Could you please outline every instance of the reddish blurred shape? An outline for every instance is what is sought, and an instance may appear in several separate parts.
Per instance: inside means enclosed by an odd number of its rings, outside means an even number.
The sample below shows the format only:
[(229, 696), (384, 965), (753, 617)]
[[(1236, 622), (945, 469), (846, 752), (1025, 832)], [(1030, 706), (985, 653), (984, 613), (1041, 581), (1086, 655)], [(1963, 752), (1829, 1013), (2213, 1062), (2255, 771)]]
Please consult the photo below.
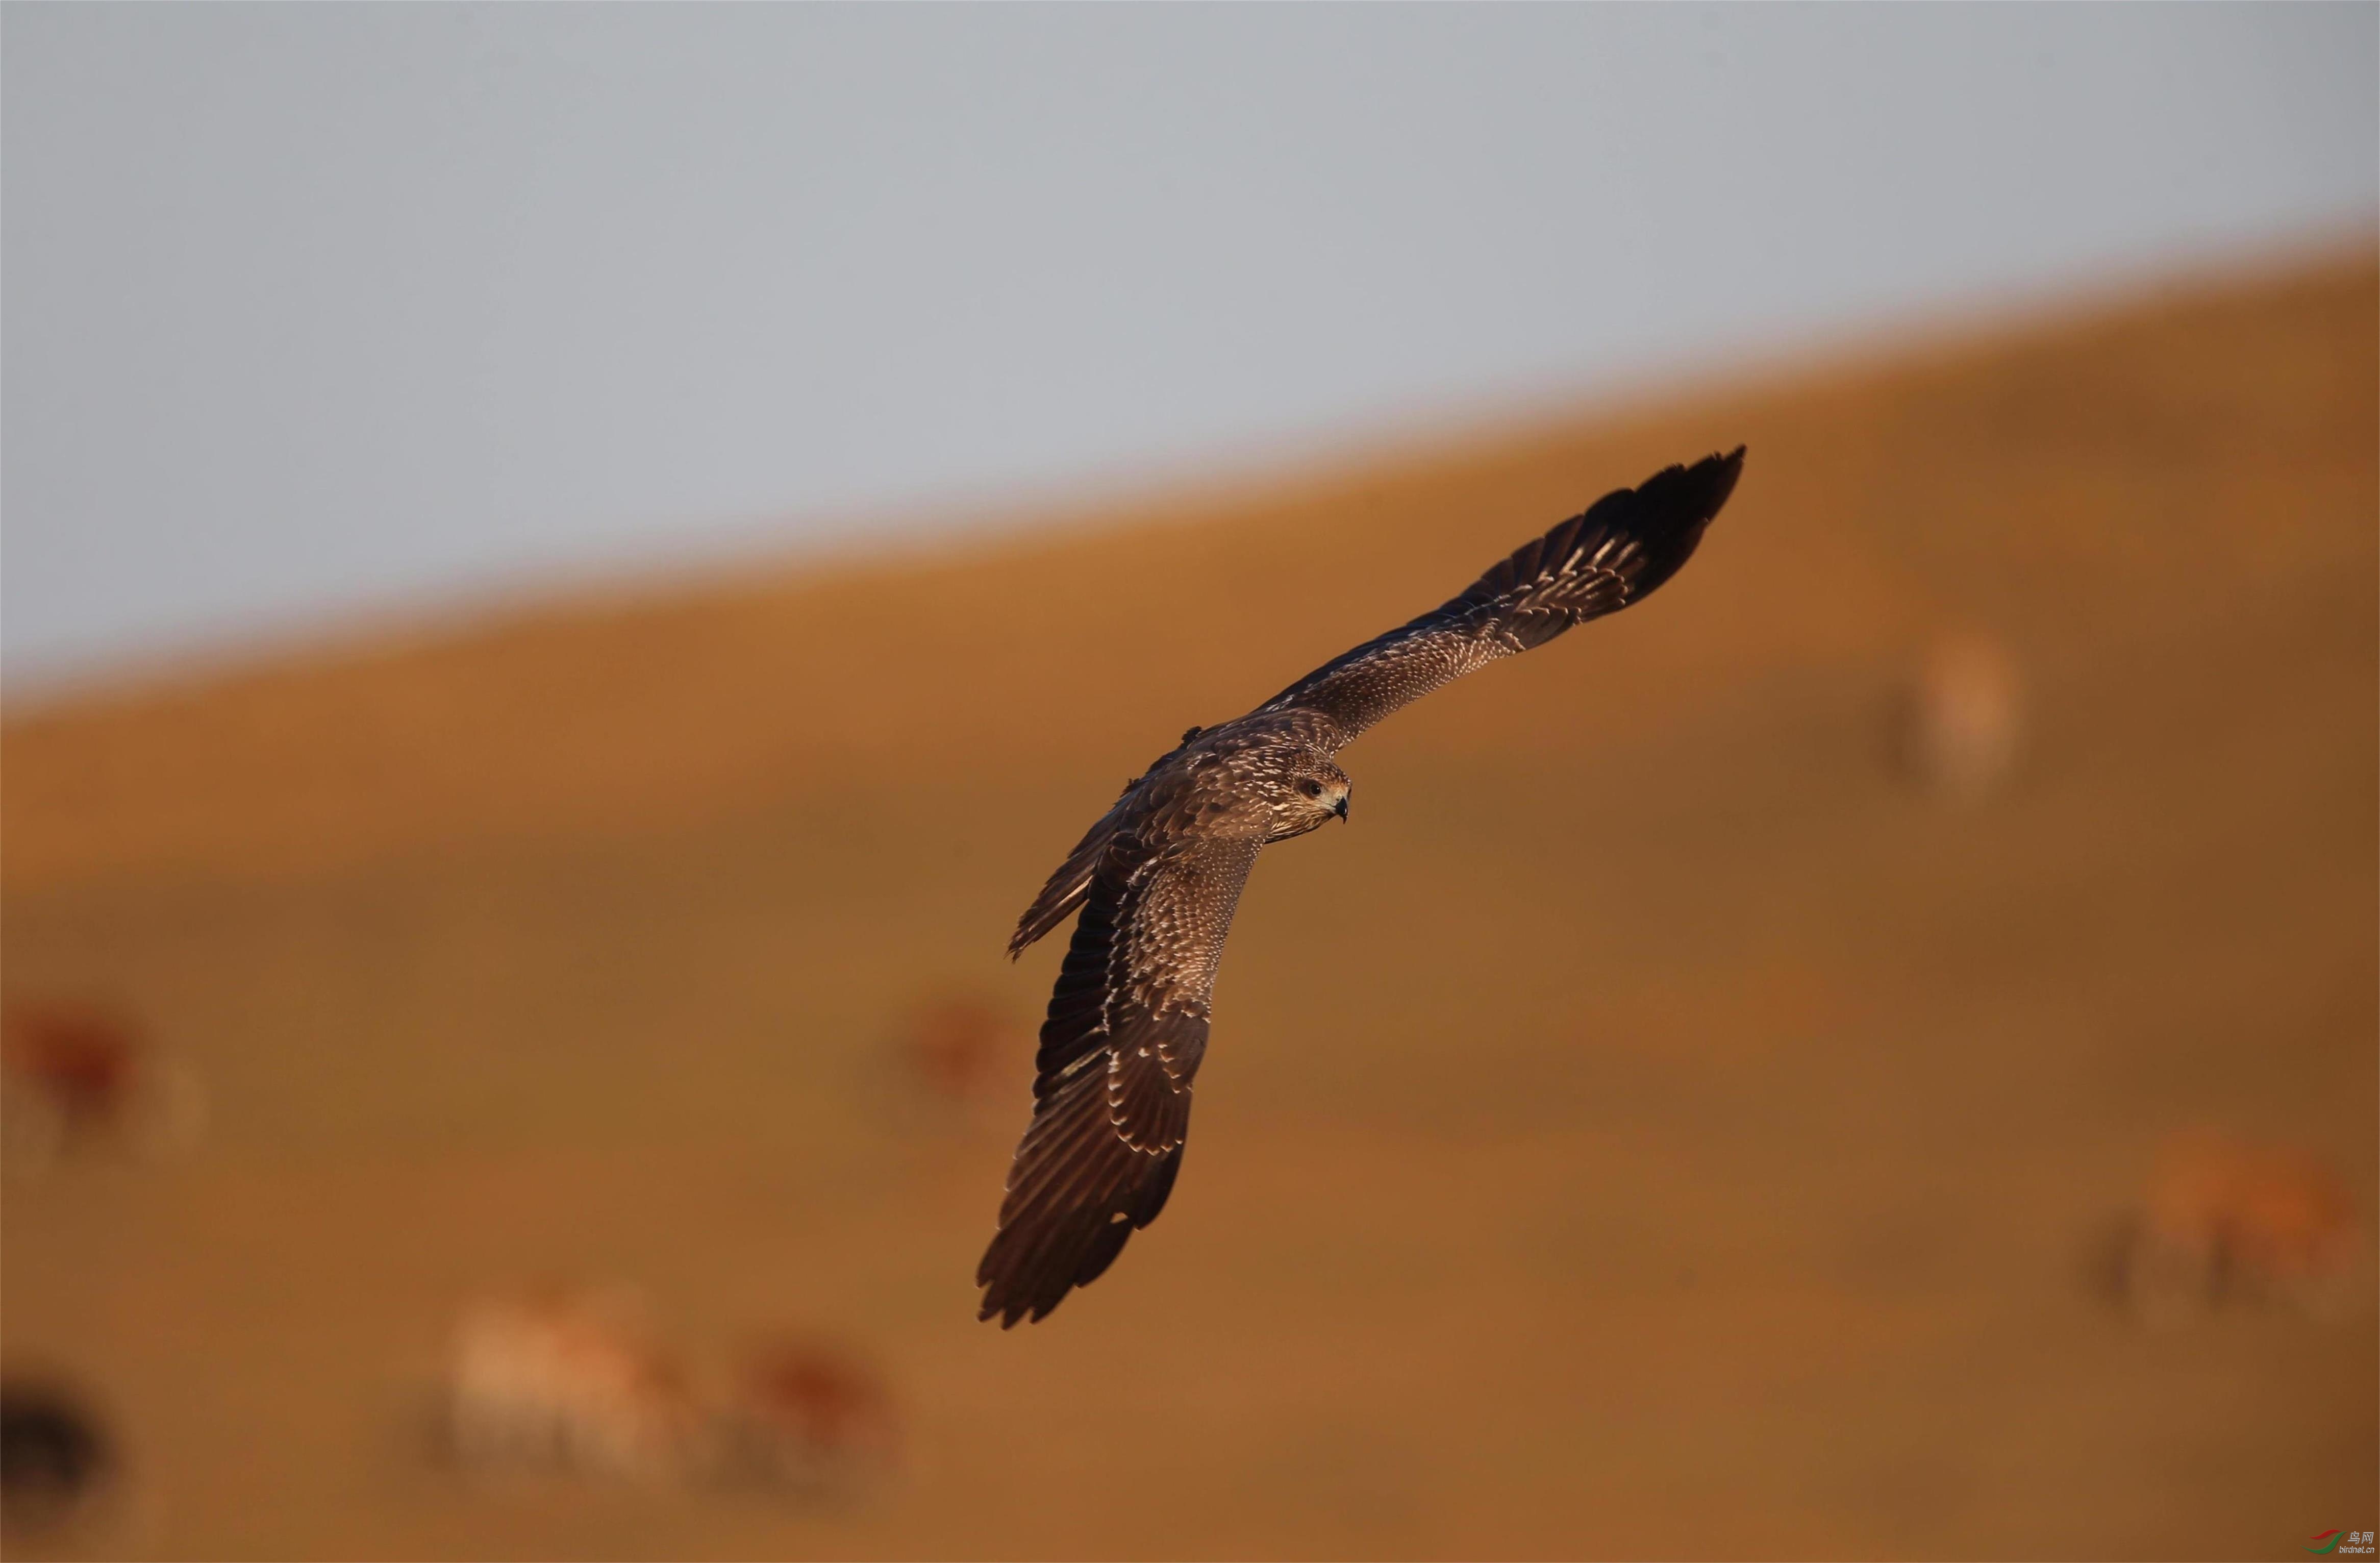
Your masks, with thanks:
[(56, 1004), (8, 1007), (0, 1021), (0, 1052), (12, 1077), (47, 1093), (75, 1126), (113, 1122), (122, 1111), (142, 1045), (129, 1019), (91, 1007)]
[(898, 1462), (901, 1438), (893, 1400), (880, 1374), (849, 1349), (829, 1341), (790, 1337), (767, 1345), (750, 1355), (737, 1382), (736, 1398), (729, 1414), (740, 1473), (772, 1484), (801, 1490), (848, 1488), (890, 1470)]
[(450, 1386), (453, 1447), (462, 1463), (483, 1470), (510, 1467), (641, 1480), (669, 1480), (693, 1473), (707, 1459), (708, 1427), (679, 1365), (650, 1336), (635, 1303), (622, 1291), (543, 1292), (483, 1300), (466, 1310), (455, 1331)]
[(2283, 1300), (2313, 1312), (2328, 1312), (2342, 1300), (2360, 1266), (2365, 1247), (2353, 1200), (2344, 1183), (2314, 1156), (2293, 1148), (2257, 1144), (2204, 1129), (2174, 1135), (2164, 1146), (2125, 1258), (2123, 1280), (2131, 1305), (2151, 1317), (2171, 1317), (2234, 1300), (2254, 1303)]
[(997, 1098), (1004, 1103), (1013, 1091), (1021, 1100), (1026, 1034), (1006, 1013), (983, 999), (953, 995), (921, 1007), (911, 1018), (905, 1031), (906, 1049), (914, 1074), (932, 1096), (957, 1104), (979, 1104)]
[(198, 1139), (205, 1116), (203, 1093), (190, 1070), (155, 1049), (130, 1017), (94, 1004), (66, 1001), (10, 1004), (0, 1014), (0, 1070), (5, 1070), (7, 1106), (6, 1130), (11, 1166), (39, 1171), (67, 1151), (112, 1142), (147, 1154), (182, 1149)]

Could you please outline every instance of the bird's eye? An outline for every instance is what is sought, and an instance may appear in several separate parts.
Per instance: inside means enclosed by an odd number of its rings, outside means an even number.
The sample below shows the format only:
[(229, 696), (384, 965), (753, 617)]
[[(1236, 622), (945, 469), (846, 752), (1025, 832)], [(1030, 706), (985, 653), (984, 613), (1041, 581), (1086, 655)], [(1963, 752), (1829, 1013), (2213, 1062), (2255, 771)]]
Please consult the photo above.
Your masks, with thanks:
[(1318, 782), (1308, 779), (1299, 782), (1298, 787), (1299, 791), (1310, 799), (1320, 798), (1323, 789)]

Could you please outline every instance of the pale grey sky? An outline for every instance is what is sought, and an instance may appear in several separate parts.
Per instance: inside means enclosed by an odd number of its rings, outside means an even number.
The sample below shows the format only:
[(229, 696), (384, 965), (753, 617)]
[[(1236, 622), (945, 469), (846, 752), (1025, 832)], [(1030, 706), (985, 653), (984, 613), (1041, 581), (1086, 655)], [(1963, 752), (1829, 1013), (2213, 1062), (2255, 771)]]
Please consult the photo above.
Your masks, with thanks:
[(1533, 399), (1572, 397), (1932, 317), (2371, 229), (2380, 210), (2380, 8), (2370, 4), (1360, 6), (18, 5), (0, 10), (0, 672), (16, 696), (194, 649), (213, 655), (320, 624), (586, 570), (996, 513), (1016, 497), (1260, 462)]

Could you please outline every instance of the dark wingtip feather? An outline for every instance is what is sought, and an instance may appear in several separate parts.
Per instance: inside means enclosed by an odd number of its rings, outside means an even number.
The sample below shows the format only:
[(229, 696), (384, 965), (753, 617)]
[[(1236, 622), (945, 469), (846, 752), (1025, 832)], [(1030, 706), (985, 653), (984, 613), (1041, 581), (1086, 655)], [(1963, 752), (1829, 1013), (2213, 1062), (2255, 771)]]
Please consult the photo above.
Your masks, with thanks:
[(1747, 447), (1740, 443), (1733, 450), (1723, 455), (1716, 453), (1684, 469), (1684, 478), (1694, 491), (1693, 508), (1698, 510), (1705, 524), (1718, 512), (1731, 495), (1740, 478)]
[(1004, 1330), (1021, 1322), (1039, 1323), (1075, 1288), (1097, 1278), (1122, 1246), (1123, 1233), (1107, 1243), (1103, 1212), (1099, 1206), (1050, 1215), (1004, 1229), (996, 1237), (978, 1271), (978, 1283), (986, 1288), (978, 1316), (980, 1322), (998, 1316)]
[(1633, 494), (1645, 512), (1637, 523), (1654, 538), (1685, 530), (1697, 533), (1726, 504), (1740, 478), (1746, 447), (1740, 445), (1731, 452), (1708, 456), (1692, 464), (1669, 466), (1637, 487)]
[(1729, 500), (1740, 478), (1746, 447), (1741, 445), (1725, 455), (1716, 453), (1692, 464), (1668, 467), (1633, 490), (1611, 497), (1625, 502), (1630, 512), (1620, 522), (1639, 538), (1646, 564), (1631, 585), (1627, 601), (1640, 601), (1678, 571), (1694, 552), (1707, 525)]
[(984, 1290), (978, 1317), (980, 1323), (998, 1317), (1004, 1330), (1021, 1322), (1039, 1323), (1075, 1290), (1091, 1285), (1111, 1266), (1133, 1233), (1149, 1225), (1167, 1204), (1180, 1168), (1183, 1150), (1179, 1145), (1138, 1174), (1135, 1184), (1117, 1191), (1118, 1197), (1061, 1212), (1030, 1211), (997, 1233), (978, 1266), (977, 1282)]

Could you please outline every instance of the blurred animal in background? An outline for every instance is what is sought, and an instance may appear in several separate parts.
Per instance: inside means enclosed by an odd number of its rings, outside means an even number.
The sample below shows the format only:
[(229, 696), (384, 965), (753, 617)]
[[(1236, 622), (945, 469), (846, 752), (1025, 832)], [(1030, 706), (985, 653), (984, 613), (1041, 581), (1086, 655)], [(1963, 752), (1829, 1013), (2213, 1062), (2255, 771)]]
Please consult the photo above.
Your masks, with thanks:
[(804, 1501), (852, 1497), (898, 1467), (901, 1439), (893, 1401), (882, 1377), (856, 1349), (807, 1336), (773, 1337), (747, 1355), (723, 1399), (704, 1398), (679, 1360), (659, 1342), (633, 1292), (625, 1288), (547, 1289), (485, 1298), (465, 1308), (455, 1332), (443, 1403), (446, 1447), (456, 1464), (477, 1473), (528, 1472), (580, 1479), (700, 1487), (762, 1489)]
[(631, 1294), (618, 1291), (558, 1291), (482, 1300), (466, 1310), (455, 1332), (448, 1389), (451, 1447), (457, 1462), (477, 1471), (528, 1470), (654, 1482), (679, 1480), (701, 1469), (709, 1456), (709, 1427), (679, 1364), (654, 1341)]
[(0, 1014), (0, 1130), (9, 1168), (31, 1175), (46, 1171), (65, 1158), (107, 1149), (157, 1157), (191, 1148), (203, 1133), (207, 1110), (204, 1091), (191, 1068), (157, 1048), (131, 1018), (96, 1004), (55, 1001), (9, 1005)]
[(1111, 1266), (1131, 1235), (1161, 1214), (1181, 1166), (1194, 1081), (1208, 1040), (1208, 1000), (1235, 907), (1259, 850), (1347, 818), (1352, 783), (1334, 757), (1378, 721), (1457, 678), (1644, 600), (1684, 567), (1737, 483), (1745, 452), (1739, 446), (1612, 493), (1496, 564), (1456, 597), (1327, 663), (1250, 712), (1211, 728), (1195, 727), (1131, 783), (1050, 876), (1010, 937), (1011, 958), (1072, 919), (1076, 924), (1040, 1031), (1032, 1116), (1013, 1159), (995, 1233), (978, 1267), (980, 1320), (1038, 1321)]
[(896, 1468), (902, 1448), (892, 1398), (880, 1374), (846, 1346), (817, 1339), (792, 1337), (770, 1341), (749, 1354), (736, 1381), (734, 1396), (723, 1413), (727, 1471), (734, 1478), (802, 1496), (845, 1496)]
[(912, 1065), (920, 1082), (932, 1095), (963, 1103), (996, 1093), (1002, 1083), (1001, 1065), (1016, 1048), (1021, 1032), (1009, 1017), (985, 1001), (965, 997), (949, 997), (919, 1008), (906, 1030)]
[(2285, 1304), (2319, 1316), (2338, 1311), (2361, 1278), (2369, 1249), (2346, 1184), (2313, 1156), (2292, 1148), (2256, 1144), (2208, 1130), (2174, 1135), (2161, 1150), (2143, 1204), (2117, 1235), (2116, 1278), (2122, 1300), (2137, 1315), (2155, 1324), (2186, 1319), (2224, 1304)]
[(87, 1511), (116, 1469), (114, 1446), (94, 1413), (64, 1386), (48, 1381), (11, 1377), (0, 1380), (0, 1532), (14, 1541), (54, 1536)]
[(1894, 757), (1899, 770), (1922, 790), (1955, 802), (1975, 803), (1996, 792), (2009, 778), (2021, 749), (2024, 726), (2024, 685), (2015, 660), (1997, 640), (1973, 631), (1940, 635), (1919, 654), (1898, 698), (1892, 727)]
[(1028, 1064), (1032, 1049), (1031, 1030), (1010, 1012), (986, 998), (965, 994), (947, 994), (919, 1005), (902, 1019), (895, 1038), (902, 1116), (946, 1127), (955, 1121), (987, 1129), (1005, 1126), (1018, 1071)]

